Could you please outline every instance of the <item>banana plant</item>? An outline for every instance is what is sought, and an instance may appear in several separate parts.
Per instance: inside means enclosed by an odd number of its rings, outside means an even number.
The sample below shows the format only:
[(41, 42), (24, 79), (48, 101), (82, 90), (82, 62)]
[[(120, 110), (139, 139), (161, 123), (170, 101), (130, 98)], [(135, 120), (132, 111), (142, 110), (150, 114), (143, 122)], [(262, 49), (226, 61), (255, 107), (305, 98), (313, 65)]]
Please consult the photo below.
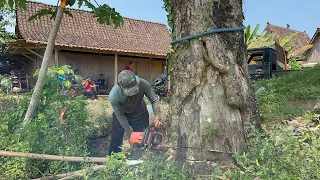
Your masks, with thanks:
[(257, 33), (260, 27), (260, 26), (261, 25), (257, 24), (251, 34), (251, 25), (248, 25), (245, 30), (246, 38), (246, 44), (249, 45), (253, 42), (257, 40), (258, 36), (259, 37)]
[(246, 43), (248, 47), (249, 48), (264, 47), (268, 47), (273, 45), (274, 44), (274, 40), (275, 34), (269, 34), (265, 31), (260, 35), (258, 35), (258, 33), (260, 26), (258, 23), (253, 30), (251, 33), (251, 25), (248, 25), (245, 30), (246, 38)]

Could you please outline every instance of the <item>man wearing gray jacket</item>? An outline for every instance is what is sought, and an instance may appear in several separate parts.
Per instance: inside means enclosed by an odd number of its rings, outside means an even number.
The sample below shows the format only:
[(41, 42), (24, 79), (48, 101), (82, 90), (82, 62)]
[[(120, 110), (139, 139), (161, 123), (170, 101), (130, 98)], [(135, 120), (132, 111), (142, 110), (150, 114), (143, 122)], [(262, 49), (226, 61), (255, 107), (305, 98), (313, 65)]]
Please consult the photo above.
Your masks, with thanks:
[(133, 72), (128, 70), (123, 70), (118, 76), (118, 84), (113, 87), (109, 94), (109, 99), (111, 104), (113, 108), (112, 129), (112, 133), (111, 140), (109, 148), (109, 155), (116, 153), (121, 151), (120, 146), (122, 145), (124, 132), (130, 137), (132, 132), (143, 132), (149, 125), (149, 115), (146, 104), (143, 98), (146, 96), (152, 105), (153, 111), (155, 116), (154, 123), (157, 128), (161, 126), (160, 117), (160, 112), (159, 99), (151, 87), (150, 83), (144, 79), (137, 77)]

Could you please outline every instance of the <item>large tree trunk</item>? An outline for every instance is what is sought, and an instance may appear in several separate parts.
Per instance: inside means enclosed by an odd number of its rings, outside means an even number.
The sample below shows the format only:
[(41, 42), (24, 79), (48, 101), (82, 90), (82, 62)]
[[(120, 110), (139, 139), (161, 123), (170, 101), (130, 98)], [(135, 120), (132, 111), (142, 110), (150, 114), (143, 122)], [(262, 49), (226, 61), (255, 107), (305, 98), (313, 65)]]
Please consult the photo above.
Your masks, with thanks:
[[(246, 147), (245, 143), (246, 141), (244, 123), (255, 122), (259, 119), (256, 112), (253, 93), (248, 76), (246, 57), (246, 48), (244, 35), (244, 31), (236, 31), (234, 32), (226, 32), (208, 35), (185, 42), (181, 42), (173, 45), (174, 52), (172, 65), (173, 69), (174, 92), (170, 102), (170, 114), (171, 122), (169, 142), (171, 147), (176, 147), (169, 151), (180, 165), (193, 165), (194, 170), (206, 170), (205, 166), (209, 167), (214, 164), (228, 164), (233, 162), (232, 153), (245, 151)], [(243, 19), (242, 4), (242, 0), (175, 0), (173, 7), (174, 16), (173, 19), (173, 31), (176, 39), (192, 35), (215, 28), (226, 28), (241, 27)]]
[(41, 98), (43, 87), (45, 83), (48, 68), (52, 54), (54, 48), (55, 42), (56, 37), (62, 20), (65, 8), (65, 0), (64, 2), (63, 0), (64, 4), (62, 2), (62, 7), (59, 7), (58, 10), (51, 32), (48, 39), (48, 43), (46, 48), (38, 77), (38, 79), (36, 83), (28, 109), (24, 119), (24, 124), (26, 124), (32, 117), (33, 119), (36, 114), (37, 109)]

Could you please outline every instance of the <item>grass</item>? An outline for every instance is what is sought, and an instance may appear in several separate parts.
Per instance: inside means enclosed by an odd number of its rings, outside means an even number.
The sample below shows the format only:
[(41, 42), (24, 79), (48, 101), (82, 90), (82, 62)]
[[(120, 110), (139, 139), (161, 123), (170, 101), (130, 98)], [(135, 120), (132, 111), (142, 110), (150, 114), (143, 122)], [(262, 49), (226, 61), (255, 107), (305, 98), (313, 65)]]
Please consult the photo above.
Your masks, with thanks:
[(254, 86), (256, 90), (264, 86), (268, 89), (264, 91), (258, 95), (258, 99), (262, 122), (268, 122), (278, 120), (284, 120), (289, 119), (296, 116), (300, 116), (307, 112), (312, 111), (315, 104), (320, 101), (320, 64), (312, 68), (293, 72), (289, 74), (281, 76), (281, 77), (258, 81)]

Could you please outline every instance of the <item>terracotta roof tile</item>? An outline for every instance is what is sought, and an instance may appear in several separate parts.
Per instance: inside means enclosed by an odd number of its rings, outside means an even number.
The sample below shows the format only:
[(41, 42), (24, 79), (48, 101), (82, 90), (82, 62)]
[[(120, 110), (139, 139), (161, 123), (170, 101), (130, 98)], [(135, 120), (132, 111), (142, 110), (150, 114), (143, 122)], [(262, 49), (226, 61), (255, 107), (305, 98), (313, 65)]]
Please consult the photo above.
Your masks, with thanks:
[[(89, 11), (74, 9), (68, 9), (73, 14), (73, 18), (66, 15), (64, 15), (56, 40), (56, 45), (60, 46), (77, 47), (109, 51), (146, 54), (150, 55), (165, 56), (169, 51), (171, 39), (167, 27), (163, 24), (127, 18), (124, 17), (124, 26), (116, 29), (110, 26), (99, 24)], [(27, 10), (18, 9), (17, 14), (17, 22), (18, 34), (20, 37), (28, 42), (46, 44), (53, 22), (49, 16), (42, 17), (29, 23), (27, 19), (41, 9), (54, 7), (54, 6), (32, 1), (28, 1), (27, 6)]]
[[(296, 48), (292, 49), (294, 50), (298, 49), (301, 47), (308, 45), (310, 41), (310, 37), (308, 36), (306, 32), (302, 32), (294, 30), (291, 29), (287, 27), (288, 28), (278, 26), (271, 24), (268, 22), (266, 27), (265, 27), (264, 31), (266, 31), (269, 33), (275, 33), (276, 35), (279, 39), (283, 39), (285, 37), (294, 33), (299, 32), (299, 33), (292, 41), (292, 42), (297, 44)], [(296, 54), (296, 56), (300, 56), (304, 53), (302, 52), (300, 52)]]

